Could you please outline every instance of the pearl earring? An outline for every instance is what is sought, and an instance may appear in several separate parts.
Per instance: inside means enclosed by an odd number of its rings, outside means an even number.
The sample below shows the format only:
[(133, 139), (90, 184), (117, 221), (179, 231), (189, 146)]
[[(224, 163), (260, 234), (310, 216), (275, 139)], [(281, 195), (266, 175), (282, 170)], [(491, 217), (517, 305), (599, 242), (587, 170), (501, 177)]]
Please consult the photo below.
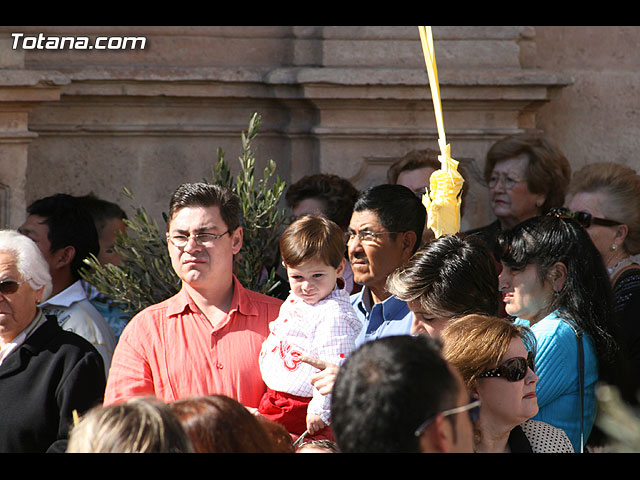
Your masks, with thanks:
[(611, 250), (614, 251), (617, 249), (617, 245), (614, 243), (613, 245), (612, 243)]

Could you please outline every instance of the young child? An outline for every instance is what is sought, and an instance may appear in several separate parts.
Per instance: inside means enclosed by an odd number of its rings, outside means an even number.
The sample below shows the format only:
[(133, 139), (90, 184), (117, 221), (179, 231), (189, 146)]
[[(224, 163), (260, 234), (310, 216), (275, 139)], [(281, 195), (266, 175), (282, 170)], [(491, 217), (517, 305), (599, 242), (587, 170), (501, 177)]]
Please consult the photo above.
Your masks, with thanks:
[(296, 437), (308, 430), (308, 438), (333, 440), (330, 426), (330, 395), (323, 395), (311, 385), (310, 378), (317, 370), (310, 365), (301, 361), (302, 356), (313, 357), (339, 365), (355, 348), (355, 340), (362, 326), (353, 309), (341, 278), (345, 265), (345, 250), (344, 233), (337, 224), (321, 216), (305, 216), (292, 223), (284, 232), (280, 241), (281, 256), (290, 282), (291, 292), (281, 307), (279, 317), (270, 324), (270, 334), (263, 344), (259, 360), (261, 372), (268, 389), (258, 407), (258, 413), (285, 426), (292, 436)]

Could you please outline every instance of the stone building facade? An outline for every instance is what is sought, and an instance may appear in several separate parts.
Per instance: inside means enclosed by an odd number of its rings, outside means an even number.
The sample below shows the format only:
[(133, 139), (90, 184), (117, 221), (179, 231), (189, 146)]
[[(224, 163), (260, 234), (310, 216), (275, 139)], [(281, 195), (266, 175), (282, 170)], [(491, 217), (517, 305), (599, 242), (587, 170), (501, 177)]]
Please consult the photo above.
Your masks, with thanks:
[[(180, 183), (208, 178), (220, 147), (234, 169), (240, 149), (240, 136), (254, 111), (262, 116), (262, 126), (255, 145), (259, 162), (275, 159), (280, 177), (290, 184), (309, 172), (336, 173), (349, 179), (360, 189), (384, 181), (387, 167), (412, 148), (437, 148), (437, 134), (429, 86), (417, 26), (268, 26), (0, 27), (0, 198), (2, 226), (15, 227), (23, 220), (26, 206), (35, 199), (58, 192), (77, 194), (92, 193), (131, 209), (130, 201), (122, 196), (123, 186), (131, 190), (139, 203), (157, 218), (168, 208), (169, 195)], [(446, 132), (452, 155), (466, 167), (469, 188), (462, 228), (478, 227), (492, 220), (481, 173), (487, 148), (500, 137), (530, 129), (544, 130), (558, 142), (575, 168), (589, 162), (609, 159), (637, 166), (639, 100), (637, 96), (640, 30), (636, 27), (440, 26), (433, 29)], [(47, 48), (63, 37), (88, 38), (92, 46), (103, 36), (113, 49)], [(116, 48), (128, 37), (144, 38), (144, 48)]]

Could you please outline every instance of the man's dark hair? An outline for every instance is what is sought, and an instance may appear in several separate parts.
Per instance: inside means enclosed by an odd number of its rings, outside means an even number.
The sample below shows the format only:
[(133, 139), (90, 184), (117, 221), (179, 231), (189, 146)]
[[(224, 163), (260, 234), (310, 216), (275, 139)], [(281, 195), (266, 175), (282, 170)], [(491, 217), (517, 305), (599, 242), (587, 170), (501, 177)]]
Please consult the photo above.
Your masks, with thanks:
[(171, 197), (168, 217), (170, 221), (178, 210), (189, 207), (209, 207), (218, 206), (222, 218), (230, 232), (235, 231), (237, 227), (241, 225), (241, 212), (240, 201), (237, 195), (228, 188), (216, 184), (200, 183), (186, 183), (179, 186)]
[(429, 417), (445, 409), (455, 406), (459, 391), (459, 386), (450, 367), (441, 356), (439, 344), (430, 337), (422, 336), (399, 335), (380, 338), (363, 344), (349, 356), (340, 369), (333, 389), (331, 406), (332, 428), (341, 453), (419, 453), (419, 439), (413, 432)]
[(92, 194), (89, 194), (77, 197), (83, 206), (92, 216), (99, 234), (104, 228), (109, 220), (122, 220), (127, 219), (127, 215), (121, 207), (115, 203), (101, 199)]
[(396, 232), (414, 231), (417, 235), (413, 253), (420, 247), (426, 219), (426, 209), (419, 198), (408, 188), (402, 185), (393, 184), (382, 184), (367, 189), (359, 197), (354, 207), (354, 211), (359, 212), (370, 210), (376, 213), (380, 223), (387, 231)]
[(76, 197), (65, 194), (57, 194), (37, 200), (27, 208), (27, 214), (43, 217), (48, 228), (48, 239), (50, 243), (50, 249), (52, 253), (64, 247), (71, 246), (75, 247), (75, 255), (71, 263), (71, 272), (75, 280), (80, 279), (79, 270), (84, 267), (83, 260), (91, 254), (98, 255), (100, 249), (98, 235), (92, 216), (82, 205)]
[(473, 236), (462, 238), (456, 235), (447, 235), (431, 241), (418, 252), (410, 258), (408, 262), (392, 273), (387, 280), (387, 289), (400, 299), (409, 302), (417, 302), (423, 309), (431, 314), (444, 317), (458, 317), (473, 313), (494, 316), (499, 315), (499, 300), (498, 277), (495, 262), (487, 246), (480, 238)]

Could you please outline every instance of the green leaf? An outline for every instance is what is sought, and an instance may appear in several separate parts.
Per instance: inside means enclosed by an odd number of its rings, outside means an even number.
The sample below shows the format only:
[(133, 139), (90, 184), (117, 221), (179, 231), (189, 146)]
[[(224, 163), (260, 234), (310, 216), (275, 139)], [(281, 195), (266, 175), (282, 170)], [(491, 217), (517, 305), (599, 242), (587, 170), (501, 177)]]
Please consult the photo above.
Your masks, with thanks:
[[(240, 168), (235, 179), (221, 147), (217, 151), (217, 158), (212, 164), (210, 181), (203, 179), (208, 183), (216, 183), (230, 188), (239, 196), (243, 215), (243, 246), (235, 262), (235, 274), (246, 288), (268, 294), (278, 286), (279, 282), (275, 274), (279, 234), (285, 212), (279, 206), (286, 184), (276, 174), (276, 162), (269, 158), (262, 172), (262, 178), (255, 179), (255, 154), (251, 146), (258, 134), (261, 123), (261, 116), (255, 113), (250, 118), (247, 132), (241, 132), (242, 151), (238, 159)], [(124, 258), (122, 266), (101, 266), (95, 257), (86, 259), (87, 269), (82, 272), (82, 277), (104, 294), (123, 304), (125, 310), (134, 313), (174, 295), (180, 288), (181, 283), (172, 267), (165, 238), (167, 213), (161, 212), (165, 226), (164, 231), (152, 220), (143, 206), (135, 206), (133, 217), (125, 221), (128, 228), (126, 234), (117, 236), (114, 250)], [(135, 202), (134, 194), (125, 186), (123, 190), (126, 197)]]

